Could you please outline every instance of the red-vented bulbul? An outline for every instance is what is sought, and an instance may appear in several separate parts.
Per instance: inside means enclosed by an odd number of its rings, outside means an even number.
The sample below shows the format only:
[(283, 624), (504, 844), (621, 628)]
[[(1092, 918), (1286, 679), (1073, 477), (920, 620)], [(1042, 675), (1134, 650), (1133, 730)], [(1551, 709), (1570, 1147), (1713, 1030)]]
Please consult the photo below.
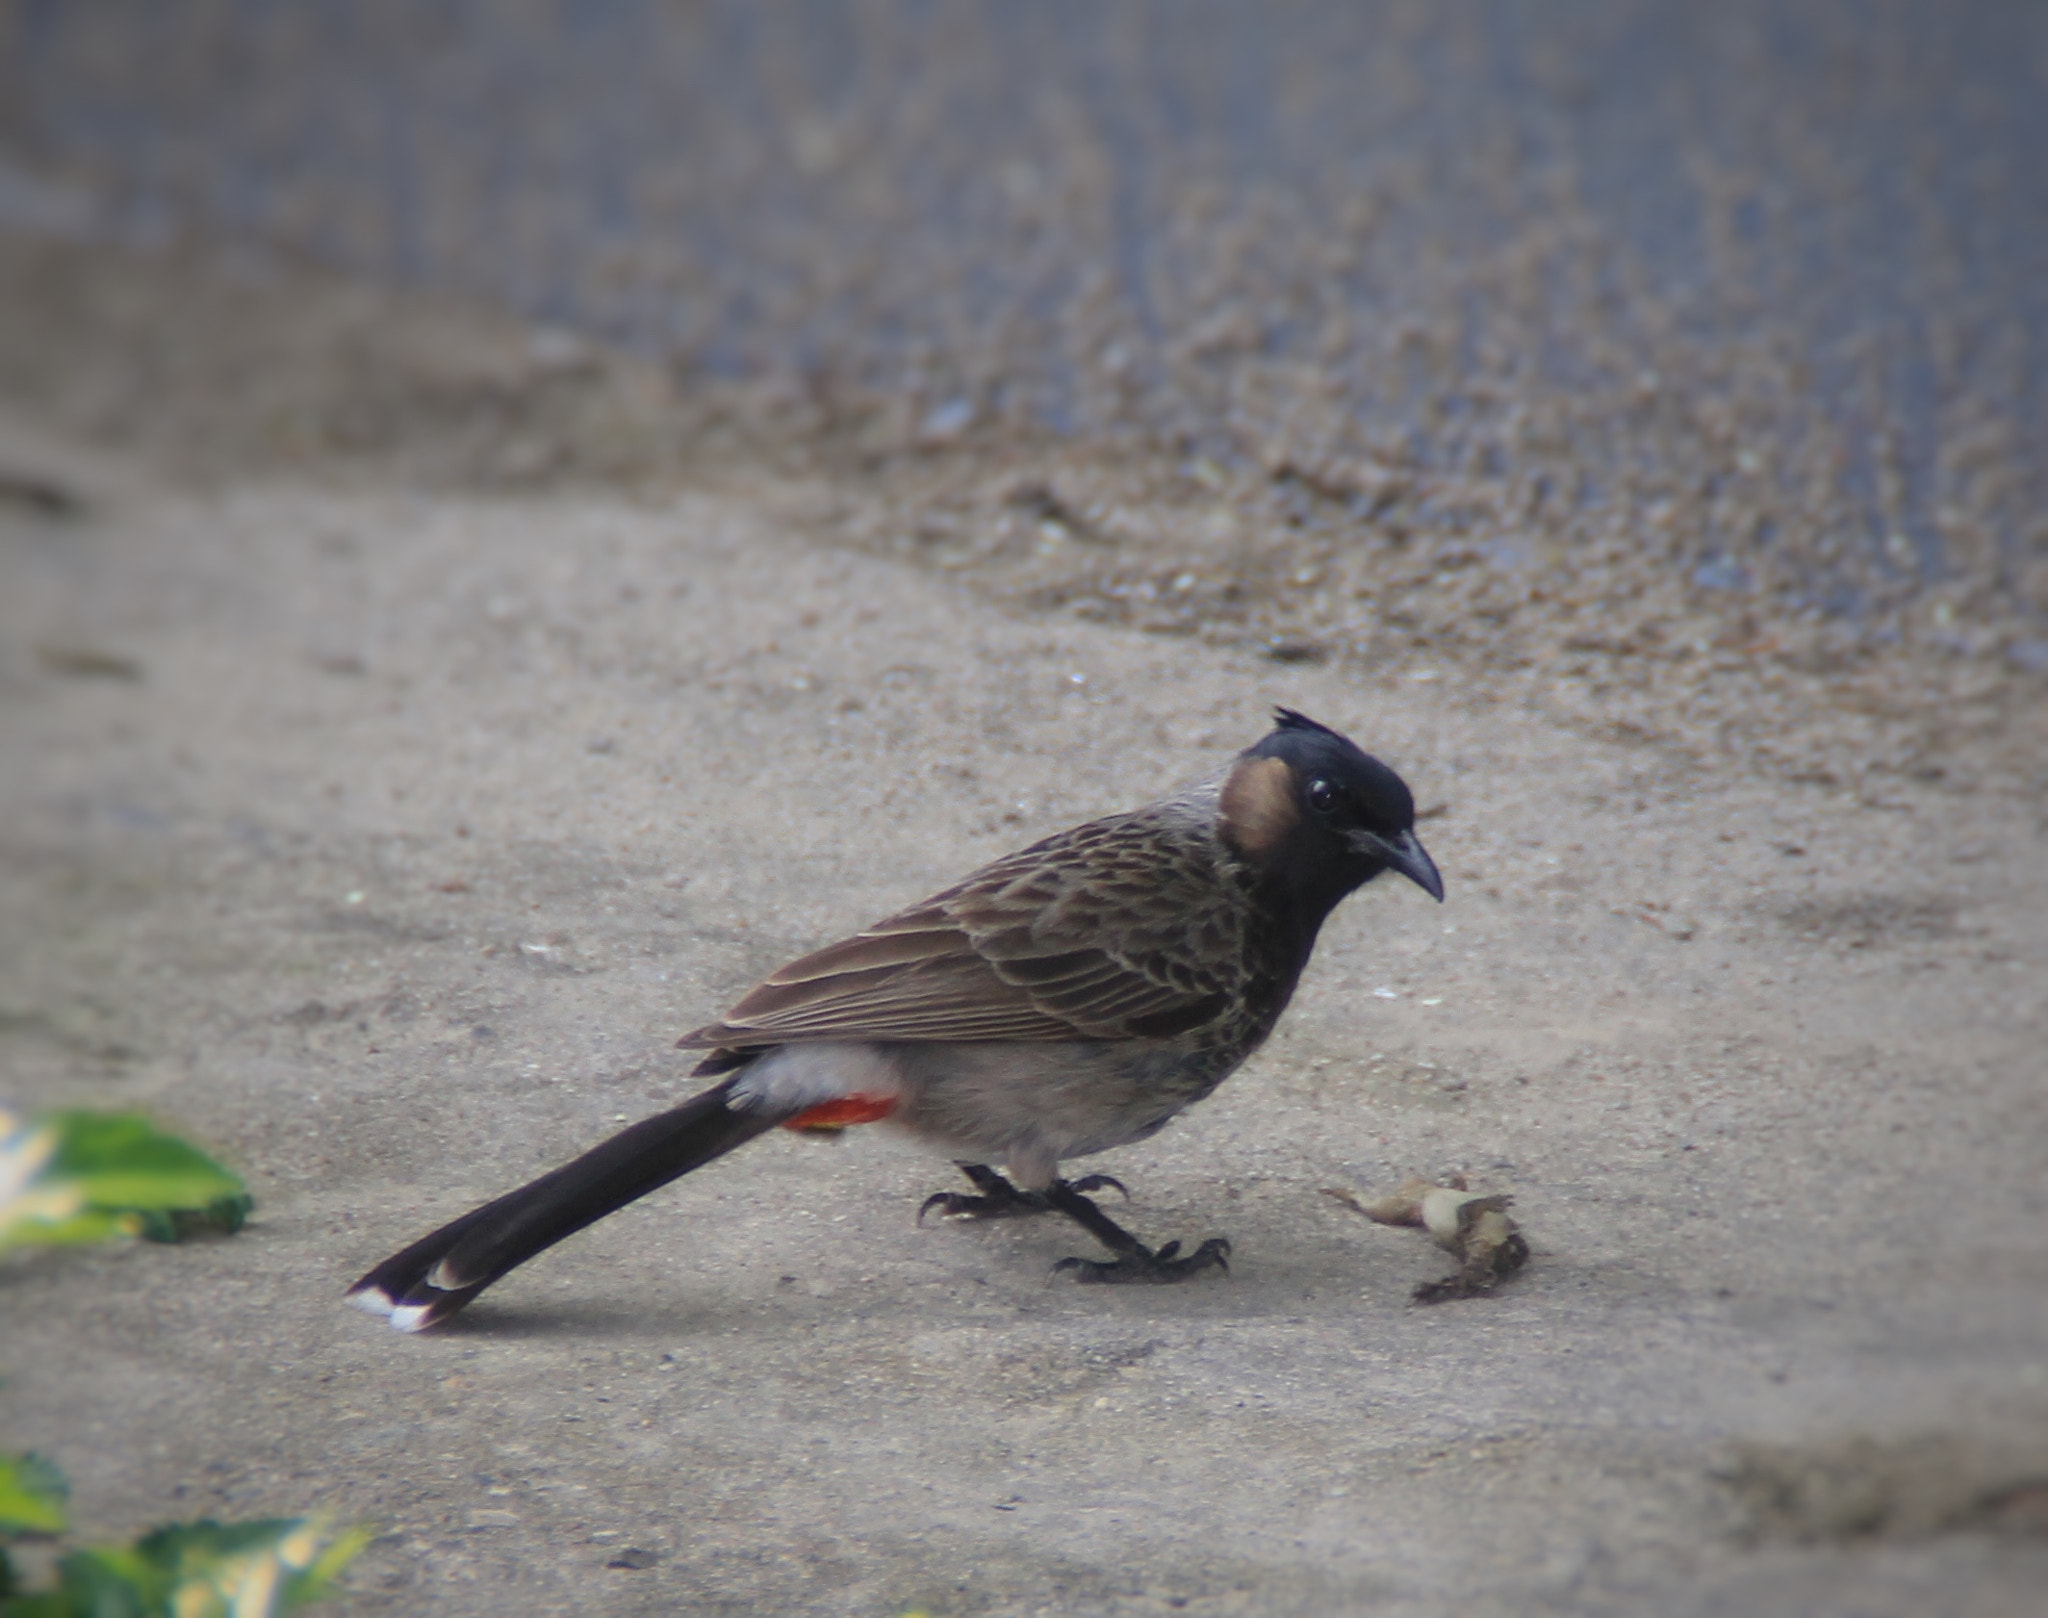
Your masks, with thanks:
[(1225, 1263), (1230, 1244), (1213, 1237), (1183, 1257), (1176, 1241), (1151, 1250), (1111, 1220), (1084, 1193), (1116, 1181), (1060, 1178), (1061, 1163), (1150, 1136), (1239, 1067), (1269, 1035), (1296, 987), (1322, 923), (1339, 901), (1386, 870), (1400, 873), (1441, 901), (1441, 876), (1413, 833), (1413, 797), (1395, 772), (1328, 727), (1282, 708), (1273, 731), (1212, 778), (1163, 800), (1065, 831), (991, 864), (929, 899), (775, 972), (719, 1019), (678, 1043), (709, 1052), (694, 1071), (718, 1082), (679, 1107), (630, 1127), (583, 1156), (439, 1229), (370, 1270), (348, 1296), (408, 1331), (446, 1319), (514, 1267), (594, 1221), (778, 1125), (825, 1130), (887, 1120), (954, 1156), (977, 1191), (936, 1195), (925, 1205), (962, 1218), (1057, 1210), (1080, 1223), (1115, 1255), (1105, 1262), (1070, 1258), (1059, 1264), (1085, 1282), (1172, 1281)]

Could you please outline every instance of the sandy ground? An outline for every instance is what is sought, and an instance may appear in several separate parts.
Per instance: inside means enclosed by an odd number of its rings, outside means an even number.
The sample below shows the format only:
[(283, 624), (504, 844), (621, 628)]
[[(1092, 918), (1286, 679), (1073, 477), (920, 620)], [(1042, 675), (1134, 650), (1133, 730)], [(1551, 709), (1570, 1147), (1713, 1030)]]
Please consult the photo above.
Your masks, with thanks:
[[(2023, 1613), (2048, 1589), (2048, 1126), (2048, 828), (2036, 796), (1952, 773), (1803, 777), (1632, 729), (1560, 721), (1449, 666), (1371, 675), (1005, 608), (938, 573), (792, 536), (765, 484), (481, 496), (399, 479), (167, 475), (16, 400), (0, 445), (14, 493), (0, 504), (0, 1051), (6, 1092), (25, 1103), (143, 1106), (246, 1172), (259, 1213), (234, 1240), (11, 1258), (0, 1272), (0, 1432), (65, 1467), (83, 1533), (108, 1536), (172, 1517), (330, 1511), (382, 1527), (334, 1612)], [(1232, 1274), (1160, 1291), (1048, 1285), (1050, 1262), (1087, 1245), (1057, 1223), (918, 1228), (914, 1212), (952, 1171), (873, 1131), (836, 1146), (780, 1135), (607, 1221), (508, 1281), (444, 1334), (409, 1340), (340, 1305), (345, 1283), (396, 1245), (683, 1092), (688, 1058), (670, 1045), (767, 969), (1048, 830), (1155, 795), (1258, 736), (1277, 701), (1344, 726), (1416, 784), (1450, 902), (1373, 890), (1339, 912), (1282, 1034), (1207, 1105), (1101, 1166), (1129, 1182), (1141, 1234), (1234, 1239)], [(1513, 1196), (1535, 1258), (1497, 1297), (1418, 1310), (1407, 1298), (1446, 1264), (1416, 1233), (1376, 1228), (1318, 1193), (1455, 1169)]]

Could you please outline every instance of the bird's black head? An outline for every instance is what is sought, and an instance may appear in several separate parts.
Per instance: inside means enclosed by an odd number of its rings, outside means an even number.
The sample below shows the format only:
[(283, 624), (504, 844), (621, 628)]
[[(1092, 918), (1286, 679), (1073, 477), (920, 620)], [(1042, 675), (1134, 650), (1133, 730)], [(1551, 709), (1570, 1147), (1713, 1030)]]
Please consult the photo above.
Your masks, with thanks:
[(1343, 897), (1387, 869), (1399, 872), (1441, 902), (1445, 892), (1436, 866), (1414, 835), (1414, 802), (1409, 788), (1395, 772), (1335, 731), (1290, 709), (1280, 708), (1274, 731), (1240, 755), (1223, 784), (1220, 803), (1223, 834), (1241, 854), (1292, 893), (1318, 921)]

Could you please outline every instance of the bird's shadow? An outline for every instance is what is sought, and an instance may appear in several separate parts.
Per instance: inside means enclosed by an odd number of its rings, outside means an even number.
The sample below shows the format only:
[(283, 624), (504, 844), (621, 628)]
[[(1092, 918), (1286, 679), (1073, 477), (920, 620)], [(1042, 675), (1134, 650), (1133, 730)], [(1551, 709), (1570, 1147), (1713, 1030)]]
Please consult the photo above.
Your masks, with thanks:
[(677, 1301), (671, 1304), (632, 1304), (593, 1300), (564, 1300), (557, 1304), (503, 1305), (479, 1301), (432, 1329), (431, 1336), (451, 1341), (539, 1341), (556, 1338), (604, 1337), (668, 1342), (718, 1329), (723, 1322), (722, 1312)]

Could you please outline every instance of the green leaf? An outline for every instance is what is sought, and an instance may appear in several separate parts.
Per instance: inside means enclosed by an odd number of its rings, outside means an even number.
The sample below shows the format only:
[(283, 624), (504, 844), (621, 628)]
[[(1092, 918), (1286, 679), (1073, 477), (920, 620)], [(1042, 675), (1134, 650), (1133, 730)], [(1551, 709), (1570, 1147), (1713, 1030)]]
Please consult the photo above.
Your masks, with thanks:
[(356, 1527), (336, 1533), (320, 1518), (294, 1518), (227, 1524), (206, 1521), (160, 1528), (136, 1542), (132, 1552), (164, 1580), (179, 1618), (245, 1618), (288, 1612), (324, 1594), (337, 1574), (368, 1543), (369, 1531)]
[(147, 1241), (173, 1243), (207, 1230), (230, 1236), (241, 1229), (254, 1207), (254, 1197), (242, 1192), (218, 1198), (202, 1209), (151, 1210), (138, 1213), (139, 1233)]
[(15, 1246), (76, 1245), (95, 1243), (126, 1232), (132, 1227), (133, 1219), (103, 1210), (87, 1209), (61, 1219), (47, 1219), (31, 1211), (0, 1210), (0, 1250)]
[(67, 1525), (68, 1486), (60, 1471), (46, 1459), (33, 1454), (0, 1456), (0, 1535), (28, 1532), (56, 1533)]
[(160, 1241), (175, 1241), (202, 1229), (233, 1233), (241, 1227), (254, 1203), (240, 1179), (185, 1142), (158, 1130), (137, 1114), (57, 1113), (25, 1121), (0, 1110), (0, 1251), (10, 1246), (87, 1243), (127, 1232)]
[(370, 1542), (375, 1535), (369, 1526), (358, 1524), (341, 1530), (323, 1547), (318, 1548), (310, 1563), (294, 1575), (290, 1595), (294, 1604), (316, 1600), (327, 1592), (338, 1575)]
[(58, 1565), (58, 1588), (9, 1605), (4, 1618), (15, 1618), (20, 1613), (46, 1618), (169, 1618), (174, 1611), (172, 1583), (132, 1547), (95, 1547), (67, 1554)]
[(10, 1596), (0, 1604), (0, 1618), (99, 1618), (98, 1614), (76, 1607), (69, 1598), (56, 1590), (37, 1593)]
[(203, 1209), (216, 1200), (245, 1193), (241, 1180), (186, 1142), (158, 1131), (148, 1120), (136, 1114), (105, 1114), (73, 1111), (55, 1114), (49, 1119), (58, 1129), (58, 1147), (44, 1174), (77, 1184), (90, 1206), (115, 1211)]
[(57, 1588), (28, 1595), (0, 1595), (0, 1618), (197, 1618), (276, 1618), (326, 1594), (335, 1578), (371, 1538), (369, 1530), (358, 1527), (336, 1531), (320, 1518), (289, 1518), (225, 1524), (209, 1521), (160, 1527), (129, 1546), (92, 1547), (73, 1552), (59, 1562)]

